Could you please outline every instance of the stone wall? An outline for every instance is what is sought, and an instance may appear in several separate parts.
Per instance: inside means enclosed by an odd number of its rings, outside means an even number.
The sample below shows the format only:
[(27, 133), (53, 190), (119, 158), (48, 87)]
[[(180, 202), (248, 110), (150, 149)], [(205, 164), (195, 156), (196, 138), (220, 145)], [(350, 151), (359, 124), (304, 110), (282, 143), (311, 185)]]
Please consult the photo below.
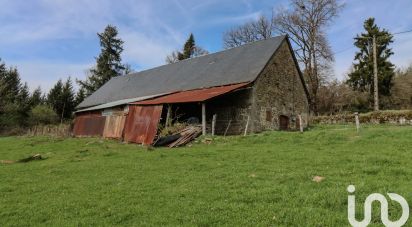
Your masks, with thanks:
[(307, 125), (308, 109), (308, 104), (303, 85), (299, 77), (299, 73), (296, 66), (287, 41), (284, 41), (261, 74), (255, 82), (253, 87), (252, 98), (252, 113), (251, 111), (252, 123), (251, 130), (257, 132), (265, 130), (280, 129), (279, 117), (283, 115), (288, 118), (289, 124), (289, 129), (295, 129), (299, 127), (298, 118), (298, 114), (302, 115), (304, 127)]
[(302, 115), (303, 125), (306, 126), (308, 121), (308, 106), (307, 99), (303, 86), (299, 77), (299, 73), (289, 48), (288, 44), (285, 40), (251, 87), (222, 96), (210, 101), (206, 105), (208, 132), (210, 132), (212, 118), (213, 114), (217, 114), (216, 130), (216, 134), (223, 135), (228, 128), (227, 135), (236, 135), (243, 134), (249, 118), (248, 132), (258, 132), (266, 130), (279, 130), (279, 117), (283, 115), (288, 118), (289, 129), (299, 129), (298, 115)]
[(217, 114), (215, 132), (218, 135), (223, 135), (227, 128), (227, 135), (236, 135), (243, 134), (247, 121), (248, 116), (250, 116), (251, 104), (250, 100), (252, 88), (246, 88), (235, 92), (227, 94), (212, 100), (206, 103), (207, 123), (209, 131), (210, 132), (213, 114)]

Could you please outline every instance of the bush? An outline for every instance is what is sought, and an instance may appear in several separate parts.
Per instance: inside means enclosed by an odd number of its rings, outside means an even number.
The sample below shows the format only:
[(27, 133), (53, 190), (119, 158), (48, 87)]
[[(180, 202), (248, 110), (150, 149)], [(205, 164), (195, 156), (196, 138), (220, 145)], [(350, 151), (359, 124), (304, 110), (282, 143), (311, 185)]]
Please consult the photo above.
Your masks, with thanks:
[(30, 115), (30, 123), (34, 125), (43, 124), (53, 124), (57, 123), (59, 118), (58, 117), (57, 115), (51, 107), (47, 105), (38, 105), (31, 110)]
[[(401, 121), (405, 120), (404, 124), (412, 124), (412, 110), (386, 110), (382, 111), (363, 113), (359, 114), (359, 119), (361, 123), (372, 123), (376, 124), (383, 123), (388, 123), (401, 124)], [(318, 116), (312, 117), (312, 123), (328, 124), (353, 123), (355, 120), (354, 113), (347, 113), (325, 116)]]
[(9, 104), (5, 104), (2, 108), (2, 112), (0, 115), (0, 128), (4, 129), (8, 129), (14, 127), (23, 127), (27, 125), (27, 112), (26, 112), (16, 103), (7, 103)]

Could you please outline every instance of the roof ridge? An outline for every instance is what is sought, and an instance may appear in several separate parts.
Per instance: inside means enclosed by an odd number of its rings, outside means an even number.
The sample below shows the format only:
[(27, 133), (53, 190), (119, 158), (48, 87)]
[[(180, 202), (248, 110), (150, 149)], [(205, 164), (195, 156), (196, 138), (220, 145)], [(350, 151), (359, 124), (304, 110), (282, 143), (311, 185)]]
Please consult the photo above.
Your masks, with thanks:
[(245, 82), (254, 81), (282, 43), (287, 40), (287, 36), (282, 35), (263, 40), (253, 42), (237, 47), (227, 49), (206, 55), (189, 59), (176, 63), (163, 65), (123, 76), (114, 77), (95, 92), (78, 105), (78, 108), (83, 108), (125, 99), (169, 92), (177, 90), (187, 90)]
[(266, 41), (280, 38), (284, 39), (288, 36), (286, 35), (278, 35), (280, 36), (275, 36), (267, 39), (263, 39), (250, 42), (239, 46), (233, 47), (219, 51), (216, 52), (203, 55), (185, 59), (173, 63), (165, 64), (151, 68), (136, 72), (134, 72), (123, 76), (136, 76), (140, 73), (147, 71), (152, 70), (163, 67), (175, 64), (177, 64), (200, 58), (203, 57), (214, 55), (222, 53), (235, 49), (240, 48), (251, 45), (256, 44), (256, 43)]

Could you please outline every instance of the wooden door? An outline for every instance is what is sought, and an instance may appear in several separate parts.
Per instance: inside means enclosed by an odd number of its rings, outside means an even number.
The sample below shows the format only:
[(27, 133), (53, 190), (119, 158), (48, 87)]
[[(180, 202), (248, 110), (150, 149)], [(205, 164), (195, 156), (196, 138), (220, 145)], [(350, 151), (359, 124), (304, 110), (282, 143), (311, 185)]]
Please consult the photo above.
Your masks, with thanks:
[(279, 129), (282, 130), (288, 130), (289, 128), (289, 117), (284, 115), (280, 115), (279, 120)]

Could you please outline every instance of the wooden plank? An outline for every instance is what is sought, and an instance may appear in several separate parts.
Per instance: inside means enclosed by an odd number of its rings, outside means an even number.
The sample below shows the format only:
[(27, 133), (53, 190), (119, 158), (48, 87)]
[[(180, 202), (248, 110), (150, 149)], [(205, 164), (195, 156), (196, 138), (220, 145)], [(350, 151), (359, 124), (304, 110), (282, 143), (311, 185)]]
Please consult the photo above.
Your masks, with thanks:
[(171, 104), (167, 105), (167, 111), (166, 120), (165, 127), (169, 127), (171, 124), (171, 118), (170, 120), (171, 116), (171, 105), (169, 105)]
[(233, 120), (230, 119), (225, 131), (224, 135), (225, 137), (227, 133), (231, 124), (231, 121)]
[(244, 136), (248, 135), (247, 134), (249, 124), (250, 116), (248, 116), (245, 128), (244, 132)]

